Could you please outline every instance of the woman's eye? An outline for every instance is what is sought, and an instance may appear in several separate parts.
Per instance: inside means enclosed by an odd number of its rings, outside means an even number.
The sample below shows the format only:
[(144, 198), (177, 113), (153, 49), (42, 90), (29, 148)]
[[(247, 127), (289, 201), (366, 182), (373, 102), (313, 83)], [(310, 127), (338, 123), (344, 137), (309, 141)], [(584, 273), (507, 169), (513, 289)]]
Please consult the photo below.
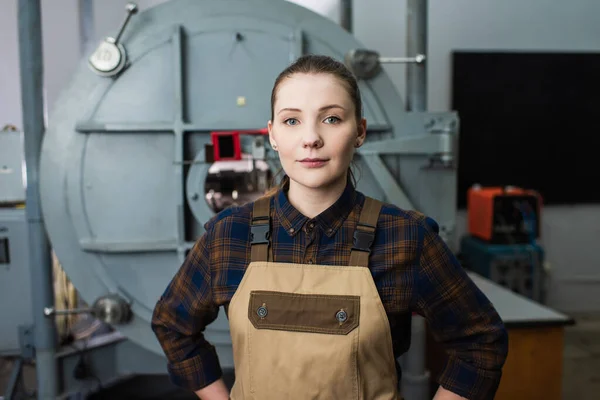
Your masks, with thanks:
[(284, 121), (285, 124), (290, 125), (296, 125), (298, 123), (297, 119), (293, 118), (289, 118)]
[(329, 124), (333, 124), (338, 122), (341, 120), (337, 117), (333, 117), (327, 117), (325, 120), (325, 122)]

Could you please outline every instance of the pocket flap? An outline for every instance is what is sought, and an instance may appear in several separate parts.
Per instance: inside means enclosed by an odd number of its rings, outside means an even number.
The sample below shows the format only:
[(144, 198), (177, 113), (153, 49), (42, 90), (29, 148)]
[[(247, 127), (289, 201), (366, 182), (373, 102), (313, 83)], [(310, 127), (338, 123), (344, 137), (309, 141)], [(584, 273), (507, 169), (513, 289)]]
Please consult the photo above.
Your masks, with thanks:
[(256, 329), (271, 329), (289, 331), (317, 333), (346, 335), (359, 325), (360, 301), (360, 296), (308, 294), (302, 294), (268, 291), (251, 291), (248, 314), (250, 320)]

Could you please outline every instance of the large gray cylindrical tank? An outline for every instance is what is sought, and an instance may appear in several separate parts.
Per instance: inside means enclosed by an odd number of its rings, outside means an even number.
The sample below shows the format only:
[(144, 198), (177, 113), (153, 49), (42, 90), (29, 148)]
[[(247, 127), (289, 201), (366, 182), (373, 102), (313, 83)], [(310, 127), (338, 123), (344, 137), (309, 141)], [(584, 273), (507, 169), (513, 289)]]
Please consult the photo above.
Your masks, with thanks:
[[(270, 115), (270, 92), (276, 75), (292, 61), (304, 53), (323, 53), (342, 60), (349, 50), (363, 47), (353, 36), (325, 17), (286, 1), (174, 0), (133, 15), (118, 43), (126, 49), (128, 62), (119, 74), (106, 76), (95, 72), (84, 59), (52, 110), (43, 145), (41, 163), (41, 192), (44, 217), (51, 243), (65, 270), (85, 301), (91, 304), (104, 295), (117, 294), (131, 303), (133, 320), (117, 328), (133, 341), (157, 353), (162, 352), (150, 328), (151, 313), (157, 299), (181, 264), (186, 254), (203, 230), (202, 225), (215, 214), (204, 199), (204, 181), (210, 164), (205, 162), (204, 152), (212, 131), (265, 128)], [(368, 141), (409, 135), (411, 131), (406, 128), (404, 105), (389, 77), (382, 72), (375, 77), (360, 83), (364, 102), (364, 112), (370, 128)], [(384, 159), (389, 169), (409, 193), (418, 186), (419, 157), (402, 160), (392, 155)], [(218, 347), (223, 367), (232, 366), (227, 323), (222, 311), (219, 318), (208, 330), (208, 338)], [(359, 188), (372, 196), (385, 199), (386, 193), (369, 174), (369, 168), (363, 168)], [(98, 55), (98, 65), (111, 62), (109, 51)], [(277, 160), (270, 160), (271, 168), (278, 168)]]

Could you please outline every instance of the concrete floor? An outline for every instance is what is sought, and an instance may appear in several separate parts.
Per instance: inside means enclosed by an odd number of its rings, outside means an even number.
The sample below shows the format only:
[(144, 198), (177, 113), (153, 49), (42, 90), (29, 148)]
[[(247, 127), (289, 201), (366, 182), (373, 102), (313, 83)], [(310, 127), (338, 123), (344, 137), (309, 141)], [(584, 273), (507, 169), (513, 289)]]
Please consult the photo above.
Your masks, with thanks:
[[(563, 400), (598, 400), (600, 391), (600, 313), (592, 315), (571, 315), (576, 321), (575, 326), (566, 327), (564, 357), (563, 394)], [(130, 400), (181, 399), (194, 399), (184, 394), (176, 394), (172, 392), (168, 395), (140, 398), (127, 391), (131, 388), (122, 390), (119, 395), (112, 392), (108, 398), (115, 400), (126, 399)], [(0, 397), (4, 393), (10, 376), (12, 364), (10, 360), (0, 359)], [(26, 388), (35, 388), (35, 370), (31, 367), (27, 367), (24, 374)], [(159, 382), (155, 378), (151, 378), (155, 384)], [(132, 386), (139, 387), (139, 382)], [(158, 390), (153, 393), (158, 394)]]
[(600, 399), (600, 314), (594, 315), (571, 315), (576, 321), (576, 325), (567, 328), (565, 336), (564, 362), (563, 383), (563, 400), (596, 400)]

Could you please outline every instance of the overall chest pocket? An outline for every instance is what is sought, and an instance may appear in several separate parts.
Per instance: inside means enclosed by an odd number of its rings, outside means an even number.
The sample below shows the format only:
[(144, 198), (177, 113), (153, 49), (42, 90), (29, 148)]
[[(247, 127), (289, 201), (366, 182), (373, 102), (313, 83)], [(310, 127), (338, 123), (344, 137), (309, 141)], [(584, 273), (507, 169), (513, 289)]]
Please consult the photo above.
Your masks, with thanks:
[(319, 399), (358, 399), (358, 369), (357, 365), (359, 337), (360, 296), (313, 294), (302, 294), (268, 291), (251, 291), (248, 310), (248, 353), (251, 392), (259, 399), (284, 398)]

